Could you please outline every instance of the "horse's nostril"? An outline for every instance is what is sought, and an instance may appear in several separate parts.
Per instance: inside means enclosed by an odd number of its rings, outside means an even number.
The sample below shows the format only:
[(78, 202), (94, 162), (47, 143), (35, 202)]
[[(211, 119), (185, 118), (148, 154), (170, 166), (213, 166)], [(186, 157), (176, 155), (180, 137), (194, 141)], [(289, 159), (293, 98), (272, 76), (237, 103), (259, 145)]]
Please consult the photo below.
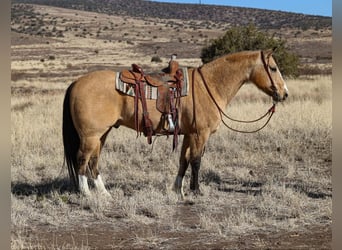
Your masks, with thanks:
[(285, 99), (288, 97), (288, 93), (286, 92), (284, 96), (284, 100)]

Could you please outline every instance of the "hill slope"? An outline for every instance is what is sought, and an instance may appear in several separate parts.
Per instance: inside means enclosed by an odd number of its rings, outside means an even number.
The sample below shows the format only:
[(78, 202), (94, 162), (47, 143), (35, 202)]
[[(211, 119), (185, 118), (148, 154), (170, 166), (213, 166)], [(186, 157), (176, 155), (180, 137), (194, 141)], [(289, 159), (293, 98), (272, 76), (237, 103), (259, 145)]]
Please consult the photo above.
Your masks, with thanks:
[[(60, 42), (68, 50), (77, 48), (77, 58), (70, 58), (71, 54), (68, 54), (68, 60), (73, 61), (73, 65), (78, 63), (74, 60), (79, 60), (79, 55), (87, 51), (91, 54), (86, 57), (96, 55), (97, 60), (92, 59), (91, 64), (95, 67), (106, 64), (112, 65), (115, 60), (118, 69), (122, 67), (130, 66), (131, 62), (126, 62), (125, 59), (137, 60), (145, 66), (159, 67), (158, 63), (151, 65), (151, 56), (160, 56), (164, 64), (172, 53), (177, 53), (187, 66), (198, 66), (200, 62), (200, 51), (210, 40), (220, 36), (233, 25), (241, 25), (243, 18), (244, 8), (237, 8), (241, 13), (240, 23), (217, 22), (206, 20), (207, 16), (200, 20), (192, 19), (171, 19), (152, 17), (133, 17), (122, 14), (105, 14), (97, 12), (77, 10), (91, 5), (73, 5), (69, 8), (64, 8), (44, 5), (30, 4), (21, 4), (12, 3), (11, 14), (11, 39), (13, 47), (12, 60), (17, 61), (22, 61), (24, 56), (25, 60), (46, 60), (41, 53), (41, 44), (47, 45), (48, 53), (55, 57), (60, 54)], [(332, 66), (332, 55), (331, 51), (332, 35), (331, 26), (319, 29), (289, 28), (285, 25), (278, 29), (264, 28), (269, 34), (286, 40), (288, 49), (299, 55), (301, 63), (301, 74), (330, 74)], [(114, 1), (117, 7), (115, 11), (123, 13), (121, 6), (122, 1)], [(41, 1), (48, 3), (65, 3), (65, 1)], [(156, 4), (137, 0), (132, 1), (136, 3)], [(229, 7), (213, 7), (218, 9), (233, 10)], [(84, 62), (79, 62), (82, 67), (89, 68)], [(103, 5), (99, 5), (102, 12), (109, 11), (104, 9)], [(37, 52), (34, 47), (40, 44)], [(250, 17), (257, 16), (251, 12)], [(320, 19), (324, 19), (323, 17), (311, 17)], [(172, 4), (165, 6), (180, 6)], [(185, 13), (187, 8), (181, 8)], [(310, 20), (311, 16), (304, 16)], [(290, 13), (282, 13), (290, 16)], [(195, 5), (183, 5), (187, 6), (197, 6)], [(91, 1), (86, 0), (85, 4)], [(292, 25), (289, 20), (288, 25)]]
[(125, 15), (135, 17), (149, 17), (167, 19), (198, 20), (208, 21), (220, 23), (224, 22), (233, 25), (244, 25), (253, 23), (259, 27), (265, 29), (291, 28), (310, 29), (308, 28), (316, 29), (329, 28), (332, 24), (332, 18), (328, 17), (299, 14), (287, 12), (247, 8), (208, 5), (188, 4), (163, 3), (140, 0), (103, 0), (99, 1), (93, 0), (15, 0), (16, 3), (29, 3), (46, 5), (102, 13), (113, 15)]

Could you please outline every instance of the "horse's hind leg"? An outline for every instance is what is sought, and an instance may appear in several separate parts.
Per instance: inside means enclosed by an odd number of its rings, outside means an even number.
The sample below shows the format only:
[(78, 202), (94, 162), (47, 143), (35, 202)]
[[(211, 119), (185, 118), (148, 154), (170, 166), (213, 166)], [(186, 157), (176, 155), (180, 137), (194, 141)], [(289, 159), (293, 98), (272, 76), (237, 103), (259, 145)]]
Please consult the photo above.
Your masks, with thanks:
[(91, 174), (94, 180), (94, 184), (97, 191), (98, 192), (107, 196), (111, 196), (107, 190), (106, 189), (101, 176), (98, 170), (98, 166), (99, 154), (96, 156), (94, 156), (92, 157), (90, 162), (89, 163)]
[(111, 196), (109, 192), (107, 191), (103, 182), (101, 176), (99, 172), (99, 168), (98, 163), (100, 154), (103, 146), (105, 142), (107, 136), (110, 130), (110, 129), (101, 137), (100, 142), (97, 146), (93, 153), (93, 155), (89, 164), (92, 177), (94, 178), (94, 181), (95, 187), (98, 192), (107, 196)]
[(94, 166), (97, 166), (98, 159), (100, 146), (100, 139), (97, 137), (88, 137), (84, 138), (81, 138), (80, 143), (80, 147), (77, 155), (78, 169), (79, 189), (82, 195), (90, 196), (90, 194), (87, 177), (87, 168), (88, 164), (93, 166), (91, 168), (91, 173), (94, 177), (94, 173), (96, 176), (98, 175), (97, 168), (98, 167), (94, 168)]
[(175, 181), (173, 189), (176, 193), (180, 195), (180, 199), (184, 199), (183, 184), (183, 180), (184, 176), (189, 164), (190, 152), (190, 140), (189, 135), (184, 135), (184, 137), (181, 151), (178, 174)]

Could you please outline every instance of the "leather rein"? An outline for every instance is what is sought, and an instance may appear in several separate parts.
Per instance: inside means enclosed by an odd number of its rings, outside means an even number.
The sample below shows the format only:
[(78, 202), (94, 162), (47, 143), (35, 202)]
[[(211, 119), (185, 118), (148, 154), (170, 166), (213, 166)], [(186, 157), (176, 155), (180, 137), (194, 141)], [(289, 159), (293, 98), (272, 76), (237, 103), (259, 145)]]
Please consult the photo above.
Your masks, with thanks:
[[(270, 109), (263, 115), (259, 118), (252, 120), (240, 120), (232, 118), (226, 114), (218, 104), (210, 90), (206, 81), (200, 67), (196, 69), (199, 73), (206, 89), (212, 101), (213, 101), (219, 112), (222, 123), (228, 128), (233, 131), (241, 133), (255, 133), (261, 130), (266, 127), (273, 115), (275, 111), (275, 109), (276, 103), (274, 103)], [(265, 123), (259, 128), (251, 131), (240, 130), (233, 128), (226, 123), (223, 119), (223, 116), (235, 122), (246, 123), (253, 123), (257, 122), (261, 120), (267, 116), (269, 116)], [(263, 64), (266, 71), (271, 82), (273, 91), (276, 91), (276, 87), (268, 69), (268, 66), (265, 60), (264, 56), (263, 51), (261, 51), (261, 55)], [(193, 72), (193, 86), (194, 84), (195, 69)], [(195, 125), (197, 131), (196, 117), (194, 114)], [(194, 97), (194, 89), (193, 91), (193, 99)], [(195, 111), (194, 109), (194, 113), (195, 115)], [(195, 105), (194, 108), (195, 110)]]

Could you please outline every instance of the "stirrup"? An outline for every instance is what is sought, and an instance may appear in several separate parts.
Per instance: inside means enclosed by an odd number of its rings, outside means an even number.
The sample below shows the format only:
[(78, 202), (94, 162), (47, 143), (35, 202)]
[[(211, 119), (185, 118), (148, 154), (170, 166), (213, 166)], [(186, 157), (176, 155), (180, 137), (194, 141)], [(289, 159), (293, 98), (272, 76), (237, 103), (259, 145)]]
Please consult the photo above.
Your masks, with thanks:
[(170, 132), (174, 132), (175, 128), (175, 127), (174, 123), (172, 119), (172, 115), (170, 114), (168, 114), (167, 117), (169, 125), (169, 127), (168, 131)]

